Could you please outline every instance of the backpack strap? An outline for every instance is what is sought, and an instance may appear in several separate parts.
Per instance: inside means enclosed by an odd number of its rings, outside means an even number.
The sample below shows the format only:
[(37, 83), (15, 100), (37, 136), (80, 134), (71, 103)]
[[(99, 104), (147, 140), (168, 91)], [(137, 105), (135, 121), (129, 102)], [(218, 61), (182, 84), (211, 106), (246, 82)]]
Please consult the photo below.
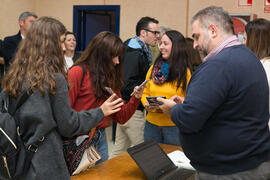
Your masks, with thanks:
[(82, 64), (77, 65), (81, 67), (83, 71), (83, 75), (81, 80), (80, 87), (81, 88), (83, 84), (84, 78), (87, 72), (84, 65)]
[[(19, 98), (19, 99), (16, 104), (15, 106), (10, 106), (10, 102), (9, 101), (9, 106), (8, 104), (9, 108), (8, 111), (10, 115), (14, 116), (15, 112), (16, 114), (17, 109), (19, 109), (21, 105), (25, 103), (25, 102), (32, 93), (32, 91), (30, 91), (29, 95), (27, 91), (23, 91), (23, 93)], [(18, 124), (17, 120), (16, 119), (16, 124)], [(10, 99), (8, 100), (10, 101)]]
[[(14, 116), (16, 112), (26, 101), (31, 95), (33, 92), (34, 91), (30, 90), (29, 94), (26, 90), (22, 92), (22, 94), (17, 101), (15, 106), (10, 106), (11, 105), (9, 101), (9, 108), (8, 111), (10, 115)], [(29, 152), (30, 152), (28, 156), (26, 158), (26, 162), (32, 161), (31, 160), (35, 152), (37, 152), (39, 146), (41, 142), (43, 142), (45, 138), (45, 136), (44, 135), (41, 139), (34, 143), (29, 145), (30, 146), (26, 147)], [(17, 126), (19, 125), (19, 121), (18, 119), (14, 117)], [(18, 127), (17, 130), (18, 136), (20, 136)]]
[[(45, 139), (45, 137), (48, 133), (43, 136), (37, 141), (35, 143), (31, 144), (30, 145), (26, 147), (29, 152), (27, 157), (26, 158), (26, 162), (30, 162), (35, 152), (37, 152), (39, 146)], [(28, 95), (27, 91), (24, 91), (22, 95), (18, 101), (16, 105), (16, 106), (15, 110), (14, 115), (17, 109), (18, 110), (22, 104), (24, 104), (29, 97), (33, 92), (31, 89), (29, 94)], [(19, 125), (19, 120), (16, 118), (14, 118), (16, 122), (17, 125)], [(17, 131), (18, 135), (20, 135), (19, 132), (18, 128)]]

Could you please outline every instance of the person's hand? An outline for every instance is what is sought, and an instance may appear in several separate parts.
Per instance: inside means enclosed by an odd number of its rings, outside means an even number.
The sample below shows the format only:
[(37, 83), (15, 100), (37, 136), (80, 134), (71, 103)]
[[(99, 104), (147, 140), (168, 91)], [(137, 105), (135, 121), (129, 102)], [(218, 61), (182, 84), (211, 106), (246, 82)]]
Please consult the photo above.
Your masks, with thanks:
[(173, 96), (169, 99), (172, 100), (176, 103), (178, 104), (182, 104), (184, 100), (184, 98), (180, 96), (176, 95)]
[(164, 112), (162, 113), (169, 115), (170, 117), (170, 111), (173, 106), (177, 104), (174, 100), (168, 99), (166, 99), (158, 97), (157, 100), (163, 103), (162, 105), (159, 105), (159, 108)]
[(134, 89), (132, 94), (138, 99), (140, 99), (142, 96), (145, 86), (145, 85), (141, 86), (136, 86)]
[(146, 111), (150, 111), (159, 110), (160, 109), (158, 104), (153, 104), (155, 103), (149, 104), (149, 102), (147, 102), (146, 101), (145, 106)]
[(102, 109), (104, 116), (108, 116), (121, 110), (121, 106), (125, 105), (124, 104), (122, 101), (122, 99), (120, 98), (114, 99), (118, 96), (115, 93), (107, 99), (100, 107)]

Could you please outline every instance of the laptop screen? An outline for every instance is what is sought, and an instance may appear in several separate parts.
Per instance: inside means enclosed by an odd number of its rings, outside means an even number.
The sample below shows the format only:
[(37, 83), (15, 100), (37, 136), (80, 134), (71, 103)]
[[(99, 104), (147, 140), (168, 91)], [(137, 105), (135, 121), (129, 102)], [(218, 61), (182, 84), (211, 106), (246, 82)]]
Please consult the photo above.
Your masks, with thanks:
[(151, 140), (140, 144), (135, 146), (128, 149), (128, 152), (137, 164), (144, 172), (149, 179), (156, 179), (165, 173), (172, 170), (177, 168), (167, 155), (155, 141)]

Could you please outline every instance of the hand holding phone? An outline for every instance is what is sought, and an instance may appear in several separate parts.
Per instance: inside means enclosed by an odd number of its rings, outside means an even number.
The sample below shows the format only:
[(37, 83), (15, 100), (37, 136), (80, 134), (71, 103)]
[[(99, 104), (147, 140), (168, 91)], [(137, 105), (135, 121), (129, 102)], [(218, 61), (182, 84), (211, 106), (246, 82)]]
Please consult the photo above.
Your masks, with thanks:
[(182, 104), (184, 100), (184, 98), (180, 96), (176, 95), (175, 95), (170, 98), (170, 99), (174, 101), (174, 102), (178, 104)]
[(157, 97), (163, 98), (166, 99), (166, 97), (164, 96), (153, 96), (149, 97), (146, 97), (147, 100), (149, 104), (156, 104), (161, 105), (164, 103), (157, 101)]
[[(105, 87), (105, 89), (110, 95), (113, 95), (114, 94), (114, 91), (111, 88), (108, 87)], [(118, 99), (120, 97), (116, 96), (114, 97), (114, 100)], [(115, 93), (116, 94), (116, 93)]]
[(112, 96), (108, 98), (100, 107), (105, 117), (115, 113), (121, 110), (121, 108), (124, 104), (120, 98), (119, 98), (115, 100), (114, 101), (115, 96)]
[[(145, 81), (138, 86), (138, 90), (139, 89), (150, 81), (150, 79), (146, 79)], [(133, 96), (135, 92), (136, 91), (133, 91), (130, 96)]]

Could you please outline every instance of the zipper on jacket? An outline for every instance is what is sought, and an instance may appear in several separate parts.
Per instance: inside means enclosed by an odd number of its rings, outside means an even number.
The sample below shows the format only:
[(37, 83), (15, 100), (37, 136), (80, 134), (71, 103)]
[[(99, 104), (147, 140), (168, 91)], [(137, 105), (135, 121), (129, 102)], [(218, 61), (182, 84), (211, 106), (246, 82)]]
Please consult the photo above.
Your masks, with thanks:
[(7, 171), (9, 178), (11, 178), (11, 177), (8, 165), (7, 161), (6, 156), (1, 156), (3, 157), (4, 165)]
[(8, 135), (7, 133), (6, 135), (6, 133), (1, 127), (0, 130), (3, 134), (10, 142), (14, 147), (16, 150), (17, 148), (17, 147), (13, 141)]

